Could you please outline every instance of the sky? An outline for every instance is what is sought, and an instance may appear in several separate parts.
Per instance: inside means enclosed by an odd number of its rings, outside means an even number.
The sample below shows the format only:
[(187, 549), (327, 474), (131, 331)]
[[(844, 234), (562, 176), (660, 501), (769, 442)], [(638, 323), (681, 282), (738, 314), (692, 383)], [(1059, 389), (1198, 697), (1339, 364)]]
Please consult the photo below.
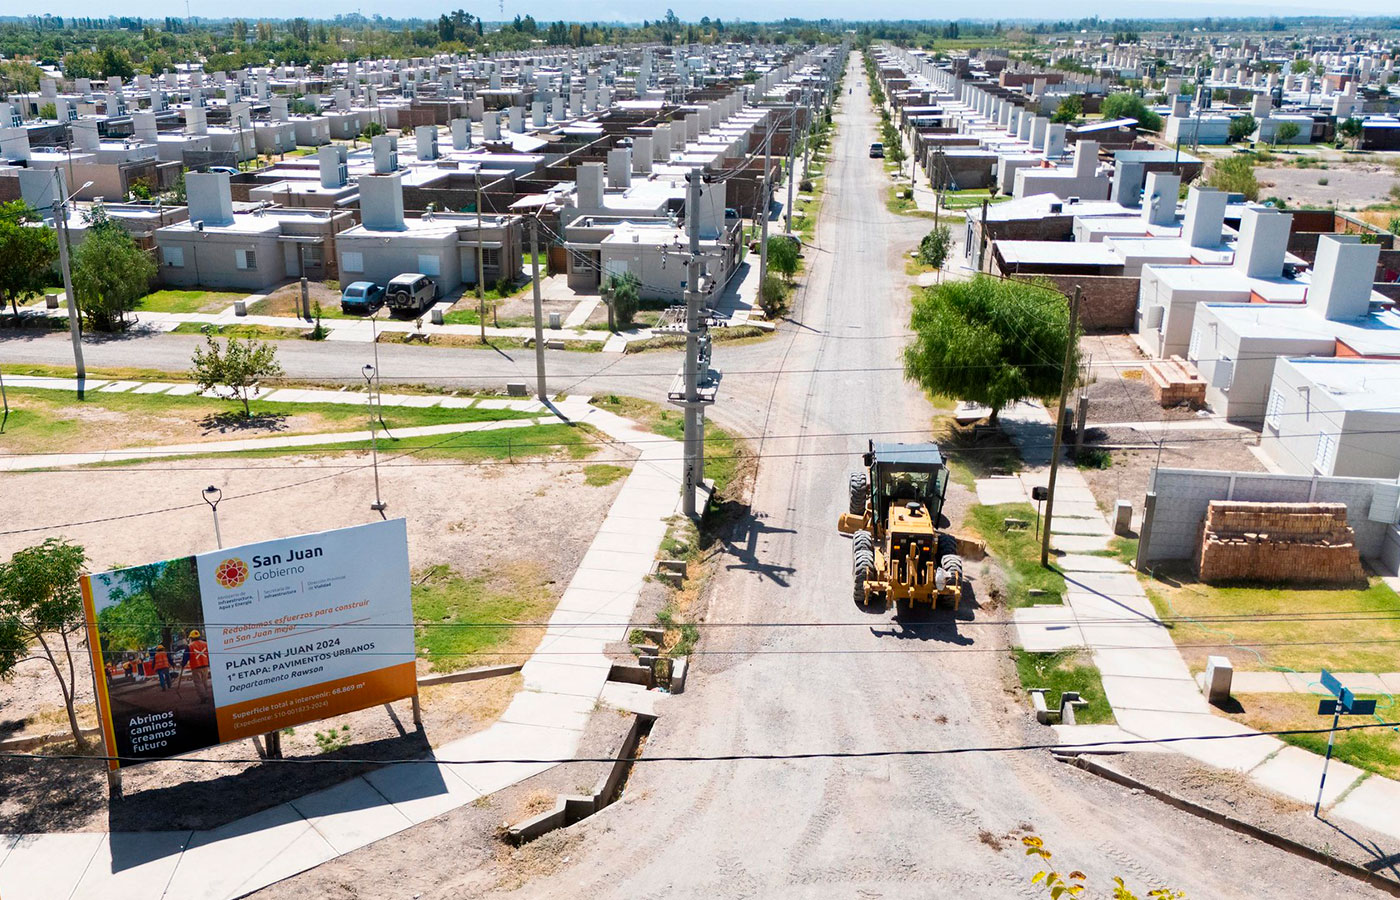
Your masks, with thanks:
[[(773, 0), (761, 5), (745, 0), (597, 0), (583, 5), (576, 0), (377, 0), (303, 0), (291, 6), (283, 0), (244, 0), (232, 5), (214, 0), (31, 0), (23, 5), (23, 12), (72, 16), (140, 15), (146, 17), (184, 16), (188, 5), (189, 15), (216, 17), (238, 15), (246, 18), (304, 16), (316, 18), (356, 12), (368, 15), (433, 17), (459, 7), (490, 22), (528, 13), (539, 20), (637, 21), (663, 17), (668, 5), (683, 19), (694, 20), (702, 16), (770, 20), (790, 16), (804, 18), (896, 18), (914, 15), (937, 17), (969, 14), (968, 6), (927, 4), (905, 0)], [(977, 10), (1000, 17), (1073, 18), (1094, 15), (1106, 17), (1169, 13), (1187, 18), (1212, 15), (1389, 14), (1400, 12), (1397, 0), (1336, 0), (1326, 3), (1291, 0), (1232, 0), (1162, 4), (1145, 0), (1061, 0), (1052, 6), (1040, 0), (1005, 0), (993, 9)], [(12, 6), (5, 14), (18, 14), (21, 8)]]

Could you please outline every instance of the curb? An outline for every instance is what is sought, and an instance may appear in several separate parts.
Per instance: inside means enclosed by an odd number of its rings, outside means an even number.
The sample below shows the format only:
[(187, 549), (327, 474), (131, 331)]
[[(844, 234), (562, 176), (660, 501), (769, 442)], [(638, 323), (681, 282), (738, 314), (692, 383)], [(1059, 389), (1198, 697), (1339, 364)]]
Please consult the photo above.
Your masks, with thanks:
[(1139, 790), (1171, 806), (1300, 857), (1320, 864), (1332, 870), (1349, 876), (1396, 897), (1400, 897), (1400, 883), (1384, 877), (1360, 865), (1330, 856), (1307, 845), (1142, 782), (1133, 777), (1078, 754), (1054, 754), (1054, 759), (1123, 786)]

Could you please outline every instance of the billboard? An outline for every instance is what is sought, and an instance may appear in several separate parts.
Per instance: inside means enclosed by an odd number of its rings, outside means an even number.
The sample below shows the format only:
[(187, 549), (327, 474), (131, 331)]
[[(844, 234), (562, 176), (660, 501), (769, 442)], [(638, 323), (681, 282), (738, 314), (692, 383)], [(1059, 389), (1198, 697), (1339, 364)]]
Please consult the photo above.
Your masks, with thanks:
[(296, 536), (84, 576), (82, 588), (90, 650), (97, 678), (99, 711), (108, 756), (123, 758), (119, 765), (180, 754), (416, 695), (415, 651), (405, 519), (397, 519), (324, 532)]

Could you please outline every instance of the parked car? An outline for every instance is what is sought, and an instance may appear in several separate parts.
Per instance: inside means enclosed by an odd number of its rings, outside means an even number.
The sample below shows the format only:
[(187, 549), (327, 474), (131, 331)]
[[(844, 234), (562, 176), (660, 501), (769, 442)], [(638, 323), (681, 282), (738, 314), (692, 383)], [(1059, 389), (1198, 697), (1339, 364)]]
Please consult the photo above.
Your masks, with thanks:
[(386, 290), (387, 304), (392, 314), (403, 316), (419, 316), (433, 305), (436, 298), (436, 283), (426, 275), (419, 273), (405, 273), (391, 279)]
[(369, 281), (357, 281), (346, 286), (343, 290), (341, 300), (342, 312), (347, 314), (364, 315), (372, 314), (385, 304), (385, 288)]
[(210, 166), (206, 171), (210, 173), (216, 173), (227, 174), (231, 176), (238, 175), (240, 171), (236, 168), (227, 166)]
[(882, 142), (875, 142), (870, 145), (869, 152), (869, 158), (883, 158), (885, 154), (884, 150), (884, 146)]

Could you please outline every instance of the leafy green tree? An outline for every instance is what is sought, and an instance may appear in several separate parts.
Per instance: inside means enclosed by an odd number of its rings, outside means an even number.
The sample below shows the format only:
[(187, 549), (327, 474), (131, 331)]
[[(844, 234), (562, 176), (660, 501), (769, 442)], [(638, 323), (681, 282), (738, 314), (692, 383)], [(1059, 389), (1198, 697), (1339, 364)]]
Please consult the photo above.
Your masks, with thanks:
[(1159, 131), (1162, 126), (1161, 117), (1149, 109), (1143, 99), (1135, 94), (1124, 92), (1107, 95), (1099, 109), (1104, 120), (1111, 120), (1125, 118), (1132, 118), (1138, 121), (1140, 128), (1151, 131)]
[(37, 225), (40, 218), (21, 201), (0, 204), (0, 309), (8, 299), (13, 313), (18, 316), (18, 302), (41, 293), (49, 282), (58, 251), (54, 229)]
[(1305, 59), (1295, 59), (1290, 66), (1290, 71), (1294, 74), (1301, 74), (1309, 72), (1312, 67), (1312, 63)]
[(758, 295), (758, 301), (760, 308), (768, 319), (774, 319), (781, 315), (786, 309), (789, 288), (785, 282), (770, 273), (765, 276), (759, 286)]
[[(1069, 331), (1068, 303), (1059, 292), (1045, 284), (1000, 279), (980, 274), (970, 280), (948, 282), (924, 291), (914, 299), (911, 325), (916, 337), (903, 351), (905, 376), (930, 391), (991, 407), (993, 419), (1005, 406), (1026, 399), (1052, 396), (1060, 390)], [(1077, 365), (1078, 350), (1071, 359), (1071, 366)]]
[(921, 240), (918, 251), (918, 258), (920, 262), (936, 269), (941, 269), (949, 256), (952, 244), (952, 234), (949, 226), (941, 224), (932, 230)]
[(87, 215), (87, 235), (82, 244), (72, 253), (72, 281), (76, 301), (87, 324), (97, 331), (112, 331), (125, 325), (125, 316), (148, 291), (157, 271), (155, 263), (120, 224), (108, 217), (100, 205), (95, 205)]
[(363, 129), (360, 136), (367, 140), (379, 135), (385, 134), (386, 130), (384, 125), (376, 121), (370, 121)]
[(1299, 124), (1292, 122), (1283, 122), (1276, 127), (1274, 135), (1274, 144), (1288, 144), (1294, 141), (1299, 135), (1301, 130)]
[(800, 252), (797, 242), (787, 237), (774, 235), (768, 238), (767, 244), (768, 266), (782, 275), (786, 281), (790, 283), (798, 268)]
[(1214, 189), (1243, 195), (1248, 201), (1258, 200), (1260, 188), (1252, 163), (1247, 156), (1233, 156), (1215, 161), (1212, 165), (1207, 184)]
[(1231, 142), (1238, 142), (1246, 140), (1258, 128), (1258, 121), (1251, 115), (1246, 114), (1230, 121), (1227, 139)]
[(38, 644), (40, 658), (48, 662), (62, 695), (74, 741), (81, 747), (85, 746), (75, 708), (75, 685), (76, 677), (73, 642), (82, 627), (83, 615), (79, 578), (86, 564), (85, 551), (81, 546), (51, 537), (38, 545), (16, 552), (6, 564), (0, 564), (0, 677), (10, 677), (18, 663), (27, 658), (31, 648)]
[(616, 274), (610, 275), (603, 292), (607, 301), (610, 320), (610, 329), (615, 330), (628, 327), (632, 324), (640, 304), (640, 283), (635, 275), (629, 272), (620, 275)]
[(1359, 118), (1352, 116), (1338, 123), (1337, 128), (1338, 134), (1350, 141), (1355, 149), (1358, 145), (1363, 133), (1363, 121)]
[(210, 330), (206, 330), (206, 346), (195, 350), (192, 359), (191, 377), (204, 390), (227, 395), (224, 399), (236, 399), (242, 403), (244, 417), (251, 416), (250, 401), (260, 380), (282, 376), (283, 370), (276, 358), (276, 347), (270, 342), (230, 337), (225, 346), (221, 346)]
[(1080, 96), (1075, 94), (1070, 94), (1060, 102), (1051, 118), (1052, 123), (1071, 124), (1077, 121), (1083, 114), (1083, 105)]

